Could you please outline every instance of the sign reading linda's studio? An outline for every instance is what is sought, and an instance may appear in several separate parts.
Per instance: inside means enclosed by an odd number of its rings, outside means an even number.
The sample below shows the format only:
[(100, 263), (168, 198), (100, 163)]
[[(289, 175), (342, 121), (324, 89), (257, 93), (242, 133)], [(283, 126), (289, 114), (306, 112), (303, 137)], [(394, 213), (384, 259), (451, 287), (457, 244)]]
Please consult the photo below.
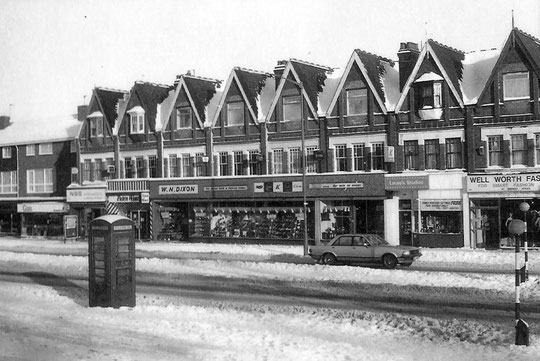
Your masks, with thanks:
[(531, 173), (529, 174), (518, 174), (496, 175), (483, 175), (467, 176), (467, 192), (496, 192), (535, 191), (540, 191), (540, 173)]

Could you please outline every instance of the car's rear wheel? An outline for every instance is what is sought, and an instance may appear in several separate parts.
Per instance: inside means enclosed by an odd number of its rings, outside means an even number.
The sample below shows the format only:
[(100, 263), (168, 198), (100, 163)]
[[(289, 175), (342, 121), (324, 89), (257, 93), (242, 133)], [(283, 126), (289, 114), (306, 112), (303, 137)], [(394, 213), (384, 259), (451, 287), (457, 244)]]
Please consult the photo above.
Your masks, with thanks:
[(334, 265), (337, 263), (337, 259), (336, 258), (333, 254), (327, 253), (325, 253), (321, 258), (323, 264), (330, 265)]
[(387, 254), (383, 256), (382, 261), (384, 267), (388, 269), (393, 269), (397, 266), (398, 262), (396, 257), (394, 255), (390, 254)]

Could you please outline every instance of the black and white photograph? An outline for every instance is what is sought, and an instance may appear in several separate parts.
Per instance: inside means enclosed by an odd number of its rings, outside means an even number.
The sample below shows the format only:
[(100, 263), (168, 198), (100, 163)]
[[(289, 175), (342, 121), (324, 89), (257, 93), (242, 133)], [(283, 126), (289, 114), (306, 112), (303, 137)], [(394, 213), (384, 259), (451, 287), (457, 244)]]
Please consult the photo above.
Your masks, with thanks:
[(4, 361), (429, 361), (531, 361), (540, 359), (540, 1), (536, 0), (154, 0), (0, 0), (0, 360)]

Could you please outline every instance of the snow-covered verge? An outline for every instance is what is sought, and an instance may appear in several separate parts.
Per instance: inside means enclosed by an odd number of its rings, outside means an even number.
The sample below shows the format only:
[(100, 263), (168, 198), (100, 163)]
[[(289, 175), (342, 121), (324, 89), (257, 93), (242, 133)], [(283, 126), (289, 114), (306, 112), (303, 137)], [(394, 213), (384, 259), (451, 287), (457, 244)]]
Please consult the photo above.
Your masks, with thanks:
[[(241, 307), (225, 302), (209, 302), (204, 305), (197, 305), (184, 299), (137, 293), (137, 307), (116, 309), (89, 308), (76, 297), (58, 288), (31, 282), (25, 284), (0, 281), (0, 360), (335, 360), (536, 360), (540, 352), (540, 338), (532, 333), (530, 347), (515, 346), (511, 303), (508, 324), (502, 324), (458, 318), (434, 318), (382, 312), (352, 311), (294, 306), (246, 305)], [(511, 297), (513, 290), (513, 274), (447, 272), (455, 268), (503, 271), (514, 268), (514, 253), (506, 251), (458, 250), (423, 250), (424, 255), (408, 270), (389, 270), (360, 267), (333, 267), (313, 264), (272, 261), (302, 259), (302, 247), (189, 244), (151, 244), (137, 243), (137, 249), (141, 254), (158, 255), (162, 258), (142, 258), (137, 260), (137, 272), (164, 275), (178, 273), (249, 279), (317, 282), (329, 280), (351, 284), (367, 283), (428, 286), (441, 290), (458, 288), (463, 293), (492, 295), (494, 290)], [(47, 272), (61, 277), (87, 274), (86, 244), (49, 241), (28, 241), (0, 239), (0, 272)], [(523, 287), (527, 302), (539, 302), (538, 270), (539, 251), (530, 253), (531, 280)], [(74, 289), (83, 294), (87, 285), (82, 280)], [(433, 271), (436, 266), (446, 268), (446, 272)], [(30, 253), (37, 251), (56, 255)]]

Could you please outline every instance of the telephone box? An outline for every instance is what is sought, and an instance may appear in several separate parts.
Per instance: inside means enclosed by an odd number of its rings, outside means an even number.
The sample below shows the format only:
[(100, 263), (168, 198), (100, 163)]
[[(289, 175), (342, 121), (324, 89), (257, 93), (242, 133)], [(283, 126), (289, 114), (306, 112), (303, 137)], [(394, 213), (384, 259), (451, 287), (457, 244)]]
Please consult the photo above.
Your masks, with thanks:
[(111, 307), (118, 308), (124, 306), (135, 307), (135, 229), (134, 222), (125, 217), (114, 215), (106, 215), (90, 221), (89, 234), (89, 307)]

